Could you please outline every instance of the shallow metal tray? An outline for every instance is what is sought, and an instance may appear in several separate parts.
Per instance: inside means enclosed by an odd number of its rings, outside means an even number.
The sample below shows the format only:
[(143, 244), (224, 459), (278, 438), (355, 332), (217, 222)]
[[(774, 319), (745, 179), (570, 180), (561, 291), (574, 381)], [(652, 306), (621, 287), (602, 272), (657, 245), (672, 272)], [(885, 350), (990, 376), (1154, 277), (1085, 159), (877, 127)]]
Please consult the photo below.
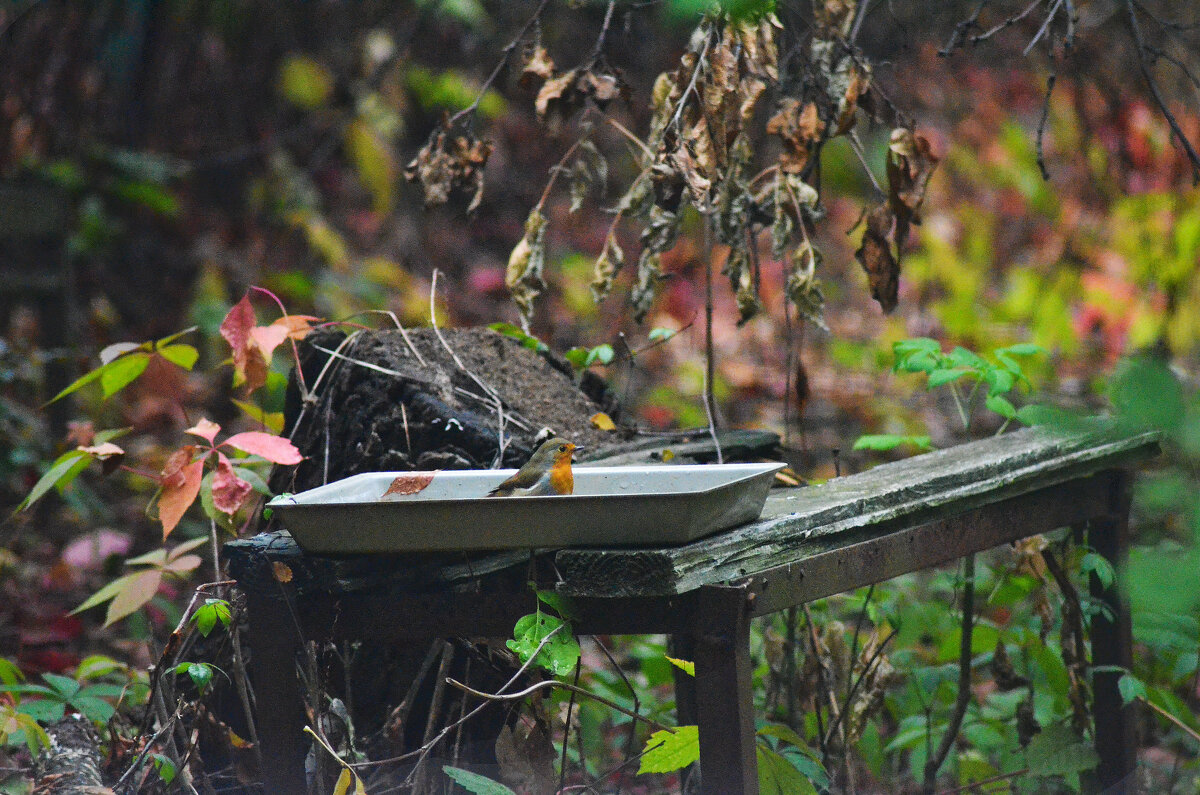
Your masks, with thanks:
[[(487, 492), (513, 474), (515, 470), (481, 470), (410, 473), (389, 472), (360, 474), (295, 495), (275, 497), (269, 504), (301, 547), (310, 552), (331, 554), (575, 547), (658, 546), (682, 544), (758, 518), (780, 463), (749, 464), (603, 467), (574, 466), (575, 493), (568, 496), (484, 498)], [(414, 493), (384, 495), (398, 478), (401, 491), (416, 489), (431, 474), (430, 483)]]

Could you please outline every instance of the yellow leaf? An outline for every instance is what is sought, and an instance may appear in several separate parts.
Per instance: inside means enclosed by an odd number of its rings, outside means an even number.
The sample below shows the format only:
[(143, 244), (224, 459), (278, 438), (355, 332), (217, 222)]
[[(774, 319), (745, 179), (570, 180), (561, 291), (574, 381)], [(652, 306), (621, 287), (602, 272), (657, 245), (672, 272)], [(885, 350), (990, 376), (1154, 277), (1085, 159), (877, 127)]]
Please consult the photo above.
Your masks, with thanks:
[(285, 60), (280, 70), (279, 87), (284, 97), (294, 105), (307, 110), (311, 110), (321, 107), (326, 103), (333, 91), (333, 77), (325, 67), (307, 56), (291, 56)]
[(616, 425), (609, 415), (603, 412), (599, 412), (591, 416), (590, 420), (595, 428), (605, 431), (612, 431), (616, 430)]
[(347, 128), (345, 143), (348, 154), (353, 161), (361, 182), (372, 194), (375, 212), (387, 213), (392, 207), (394, 184), (397, 178), (398, 169), (392, 152), (383, 139), (365, 121), (358, 119)]
[(339, 776), (333, 791), (333, 795), (347, 795), (350, 787), (354, 782), (354, 775), (349, 768), (343, 768)]

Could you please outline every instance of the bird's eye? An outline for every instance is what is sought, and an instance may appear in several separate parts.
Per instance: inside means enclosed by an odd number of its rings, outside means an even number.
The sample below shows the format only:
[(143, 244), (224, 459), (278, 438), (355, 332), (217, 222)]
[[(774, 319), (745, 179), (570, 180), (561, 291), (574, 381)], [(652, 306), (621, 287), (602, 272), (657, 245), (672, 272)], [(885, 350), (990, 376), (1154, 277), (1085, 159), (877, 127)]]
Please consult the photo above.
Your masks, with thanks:
[(559, 453), (565, 453), (568, 449), (566, 445), (560, 445), (558, 449)]

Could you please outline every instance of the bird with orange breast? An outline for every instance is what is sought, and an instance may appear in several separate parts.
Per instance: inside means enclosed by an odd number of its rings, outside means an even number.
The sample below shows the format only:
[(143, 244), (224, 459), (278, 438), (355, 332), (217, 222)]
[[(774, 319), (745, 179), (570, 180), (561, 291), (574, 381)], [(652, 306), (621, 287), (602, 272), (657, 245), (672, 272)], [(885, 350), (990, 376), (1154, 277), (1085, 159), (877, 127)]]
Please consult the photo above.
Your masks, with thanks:
[(556, 437), (543, 442), (520, 470), (488, 493), (488, 497), (555, 495), (569, 495), (573, 493), (574, 483), (572, 471), (572, 456), (578, 448), (572, 442)]

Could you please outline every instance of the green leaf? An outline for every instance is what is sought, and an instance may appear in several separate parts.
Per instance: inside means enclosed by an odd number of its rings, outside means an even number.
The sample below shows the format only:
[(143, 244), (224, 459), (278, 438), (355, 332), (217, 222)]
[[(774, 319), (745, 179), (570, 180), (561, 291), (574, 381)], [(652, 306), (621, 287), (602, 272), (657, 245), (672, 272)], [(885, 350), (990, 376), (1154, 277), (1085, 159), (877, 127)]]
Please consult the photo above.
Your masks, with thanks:
[(1118, 689), (1122, 698), (1123, 703), (1127, 704), (1139, 698), (1147, 698), (1147, 686), (1143, 681), (1129, 673), (1125, 673), (1118, 681)]
[(205, 604), (199, 607), (193, 615), (193, 620), (202, 636), (207, 637), (218, 622), (228, 629), (231, 620), (230, 605), (226, 600), (209, 598)]
[(182, 662), (174, 669), (176, 674), (186, 673), (197, 688), (202, 692), (208, 687), (213, 677), (213, 666), (207, 663)]
[(81, 686), (79, 682), (69, 677), (51, 673), (45, 673), (41, 676), (50, 686), (55, 692), (65, 700), (76, 694), (80, 690)]
[(561, 595), (551, 590), (535, 590), (538, 600), (546, 605), (556, 612), (561, 618), (568, 619), (575, 619), (578, 615), (578, 611), (574, 603), (569, 597)]
[(763, 737), (773, 737), (796, 748), (807, 755), (815, 754), (801, 736), (788, 725), (779, 723), (769, 723), (758, 729), (757, 735)]
[(1016, 419), (1016, 410), (1012, 403), (1002, 395), (998, 394), (989, 394), (984, 402), (987, 408), (1007, 419)]
[(674, 330), (663, 327), (658, 327), (651, 330), (648, 335), (648, 341), (650, 342), (665, 341), (670, 339), (678, 333)]
[(238, 476), (250, 484), (253, 490), (268, 497), (274, 495), (267, 483), (257, 471), (248, 467), (238, 466), (234, 466), (233, 469)]
[(108, 702), (100, 698), (88, 695), (77, 695), (69, 700), (69, 704), (90, 720), (97, 723), (107, 723), (116, 712), (115, 708)]
[(512, 789), (501, 783), (474, 772), (444, 764), (442, 769), (447, 776), (460, 786), (474, 795), (517, 795)]
[(104, 366), (103, 366), (90, 371), (73, 382), (61, 391), (45, 405), (53, 403), (101, 377)]
[(48, 700), (24, 700), (19, 707), (20, 712), (40, 722), (47, 723), (52, 723), (62, 719), (66, 710), (66, 705), (65, 701), (46, 699)]
[(524, 332), (523, 330), (513, 324), (505, 322), (498, 322), (489, 325), (488, 328), (506, 336), (512, 337), (520, 342), (526, 347), (539, 353), (544, 353), (549, 351), (549, 347), (537, 338)]
[(136, 573), (123, 576), (111, 582), (104, 586), (71, 612), (73, 615), (92, 608), (112, 599), (122, 590), (130, 579), (136, 575)]
[(1030, 771), (1038, 775), (1072, 775), (1092, 769), (1098, 764), (1099, 759), (1091, 745), (1085, 743), (1069, 726), (1053, 725), (1046, 728), (1032, 739), (1026, 750), (1027, 763)]
[(589, 354), (586, 348), (579, 347), (573, 347), (563, 354), (565, 359), (577, 370), (582, 370), (586, 365)]
[(177, 774), (177, 770), (174, 762), (164, 755), (160, 753), (153, 753), (150, 757), (161, 780), (164, 784), (169, 785), (175, 778)]
[(278, 434), (282, 434), (284, 423), (284, 415), (279, 412), (268, 412), (252, 403), (231, 398), (231, 402), (244, 412), (248, 416), (272, 432)]
[(667, 729), (654, 732), (647, 740), (637, 775), (649, 773), (669, 773), (683, 768), (698, 761), (700, 752), (699, 745), (698, 726), (694, 725), (679, 726), (674, 730)]
[(756, 747), (756, 752), (760, 795), (817, 795), (817, 790), (809, 779), (786, 757), (760, 743)]
[(695, 677), (695, 663), (693, 662), (666, 656), (665, 659), (671, 664), (691, 676)]
[(908, 445), (920, 450), (929, 450), (933, 449), (930, 436), (912, 436), (885, 434), (881, 435), (864, 435), (859, 437), (854, 444), (853, 450), (864, 450), (889, 451), (901, 446)]
[(78, 680), (96, 679), (115, 672), (126, 672), (129, 668), (124, 664), (105, 655), (92, 655), (82, 660), (76, 668), (75, 675)]
[(0, 657), (0, 684), (7, 685), (13, 685), (23, 680), (24, 676), (17, 665), (8, 659)]
[(180, 367), (187, 370), (191, 370), (195, 364), (199, 357), (199, 353), (195, 347), (187, 344), (179, 343), (158, 348), (158, 352), (163, 358)]
[(1110, 561), (1095, 552), (1087, 552), (1080, 561), (1080, 569), (1083, 574), (1093, 573), (1104, 589), (1110, 588), (1115, 580), (1115, 571)]
[(981, 371), (988, 369), (988, 362), (977, 354), (963, 347), (957, 346), (946, 357), (956, 366)]
[(1008, 370), (993, 367), (986, 370), (984, 374), (984, 381), (990, 386), (989, 395), (998, 395), (1011, 391), (1015, 384), (1015, 376)]
[(941, 346), (939, 342), (931, 338), (912, 338), (893, 342), (893, 354), (898, 358), (905, 355), (911, 355), (915, 353), (936, 354), (941, 354)]
[(573, 671), (581, 655), (581, 650), (569, 623), (549, 614), (539, 612), (527, 615), (518, 620), (514, 628), (514, 638), (507, 641), (508, 648), (517, 653), (523, 662), (528, 662), (549, 633), (556, 632), (544, 646), (534, 662), (557, 676), (564, 676)]
[(595, 347), (588, 354), (585, 362), (585, 366), (589, 366), (597, 362), (606, 365), (610, 364), (614, 357), (614, 351), (611, 345), (606, 343)]
[(1030, 356), (1034, 355), (1045, 354), (1046, 350), (1042, 347), (1036, 344), (1030, 343), (1021, 343), (996, 350), (996, 354), (1002, 352), (1017, 356)]
[(30, 492), (18, 506), (17, 511), (23, 511), (47, 493), (51, 488), (68, 484), (78, 473), (76, 465), (84, 461), (84, 467), (91, 462), (91, 456), (80, 450), (72, 450), (64, 453), (57, 458), (43, 476), (39, 479)]
[(101, 368), (101, 374), (100, 379), (104, 398), (107, 399), (137, 379), (146, 369), (151, 358), (151, 354), (139, 351), (118, 358)]
[(936, 369), (928, 374), (927, 389), (932, 390), (933, 389), (955, 381), (966, 375), (970, 371), (960, 368), (954, 369)]

